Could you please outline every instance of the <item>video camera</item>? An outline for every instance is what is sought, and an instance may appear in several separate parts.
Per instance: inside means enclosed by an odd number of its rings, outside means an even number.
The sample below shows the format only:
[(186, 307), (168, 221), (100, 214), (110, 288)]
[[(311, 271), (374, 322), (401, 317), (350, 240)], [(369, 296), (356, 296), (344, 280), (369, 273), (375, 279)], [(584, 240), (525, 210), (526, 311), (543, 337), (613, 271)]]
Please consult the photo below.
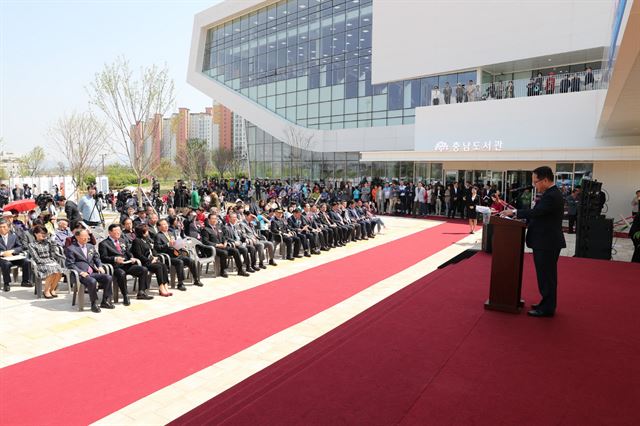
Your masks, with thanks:
[(41, 194), (36, 197), (35, 201), (38, 206), (42, 212), (43, 211), (46, 210), (48, 202), (49, 203), (54, 203), (54, 200), (52, 195), (45, 191)]
[(126, 189), (123, 189), (123, 190), (119, 192), (116, 201), (116, 208), (118, 212), (123, 213), (126, 209), (128, 199), (129, 200), (134, 197), (130, 190)]

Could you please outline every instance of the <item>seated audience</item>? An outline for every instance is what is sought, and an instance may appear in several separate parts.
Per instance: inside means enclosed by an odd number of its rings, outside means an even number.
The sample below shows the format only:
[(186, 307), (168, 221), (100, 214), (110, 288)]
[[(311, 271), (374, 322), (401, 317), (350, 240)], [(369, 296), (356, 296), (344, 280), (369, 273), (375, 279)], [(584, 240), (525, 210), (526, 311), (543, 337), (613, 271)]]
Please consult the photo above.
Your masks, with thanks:
[(63, 274), (63, 269), (57, 259), (63, 256), (57, 254), (56, 244), (48, 238), (48, 232), (46, 228), (40, 225), (36, 225), (32, 231), (36, 241), (31, 243), (26, 247), (31, 259), (35, 262), (38, 274), (45, 279), (43, 294), (46, 299), (49, 299), (58, 297), (55, 291)]

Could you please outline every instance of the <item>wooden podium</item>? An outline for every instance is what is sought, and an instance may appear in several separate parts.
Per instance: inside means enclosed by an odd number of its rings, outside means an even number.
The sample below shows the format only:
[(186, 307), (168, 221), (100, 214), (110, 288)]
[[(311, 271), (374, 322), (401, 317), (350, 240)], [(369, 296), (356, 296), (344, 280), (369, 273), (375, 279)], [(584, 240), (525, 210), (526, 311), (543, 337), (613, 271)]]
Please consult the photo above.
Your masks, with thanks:
[(526, 223), (518, 220), (502, 218), (498, 216), (491, 216), (490, 223), (493, 229), (491, 277), (489, 298), (485, 304), (485, 309), (514, 313), (519, 313), (524, 303), (521, 299), (522, 276), (524, 253)]

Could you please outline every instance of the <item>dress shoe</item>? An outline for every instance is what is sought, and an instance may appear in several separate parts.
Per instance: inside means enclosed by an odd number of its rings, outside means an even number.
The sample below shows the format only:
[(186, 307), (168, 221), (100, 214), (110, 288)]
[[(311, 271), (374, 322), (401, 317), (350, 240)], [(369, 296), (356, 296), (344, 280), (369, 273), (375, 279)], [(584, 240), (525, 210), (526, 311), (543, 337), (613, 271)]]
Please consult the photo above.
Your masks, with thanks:
[(203, 287), (203, 282), (202, 284), (199, 280), (195, 280), (193, 283), (194, 286)]
[(110, 309), (114, 309), (115, 307), (111, 302), (107, 301), (103, 301), (100, 305), (100, 308)]
[(130, 299), (128, 295), (129, 294), (124, 294), (123, 297), (123, 305), (125, 306), (129, 306), (130, 304)]
[(242, 270), (238, 272), (239, 277), (240, 276), (248, 277), (251, 275), (245, 271)]
[(299, 254), (293, 257), (297, 258), (301, 258), (304, 256)]
[(288, 257), (287, 260), (293, 261), (296, 259), (293, 257)]
[(33, 284), (32, 284), (28, 282), (22, 282), (21, 285), (21, 287), (33, 287)]
[(260, 263), (259, 266), (260, 269), (267, 269), (267, 267), (262, 263)]
[(51, 293), (51, 296), (54, 298), (56, 298), (60, 296), (57, 294)]
[(553, 317), (554, 315), (554, 313), (550, 312), (546, 312), (535, 309), (527, 312), (527, 313), (529, 316), (538, 317)]
[(8, 292), (10, 291), (10, 285), (8, 284), (4, 284), (3, 289), (3, 291)]
[(100, 307), (96, 304), (95, 303), (91, 305), (91, 311), (95, 313), (100, 313), (101, 311)]
[(187, 290), (183, 283), (180, 283), (177, 287), (177, 289), (181, 291), (185, 291)]
[(532, 304), (531, 307), (532, 310), (538, 310), (538, 309), (540, 305), (538, 304)]
[(139, 300), (151, 300), (155, 297), (145, 294), (144, 292), (140, 292), (139, 294), (138, 292), (136, 299)]
[(248, 268), (243, 271), (250, 273), (251, 274), (252, 274), (256, 271), (250, 266)]
[(277, 266), (277, 264), (274, 260), (270, 260), (269, 263), (269, 265), (273, 266)]
[(311, 254), (309, 252), (305, 252), (304, 255), (304, 257), (311, 257)]
[(219, 276), (224, 278), (228, 278), (228, 274), (224, 271), (222, 271), (219, 275)]
[(51, 295), (42, 294), (44, 295), (42, 296), (46, 299), (52, 299), (55, 298)]

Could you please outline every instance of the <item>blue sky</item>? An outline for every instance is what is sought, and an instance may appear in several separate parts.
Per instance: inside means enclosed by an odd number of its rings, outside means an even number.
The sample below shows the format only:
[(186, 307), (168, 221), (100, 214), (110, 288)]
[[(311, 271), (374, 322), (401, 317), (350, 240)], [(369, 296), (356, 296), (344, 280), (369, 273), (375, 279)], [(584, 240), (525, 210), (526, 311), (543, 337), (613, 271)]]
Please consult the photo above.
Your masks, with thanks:
[(176, 86), (176, 105), (200, 112), (213, 101), (186, 83), (186, 74), (193, 20), (195, 14), (219, 2), (219, 0), (155, 1), (118, 1), (112, 0), (56, 1), (0, 0), (0, 136), (4, 141), (4, 149), (23, 154), (39, 144), (55, 158), (55, 145), (46, 139), (46, 130), (65, 112), (88, 110), (88, 101), (85, 88), (105, 63), (111, 62), (119, 55), (125, 55), (136, 69), (142, 65), (167, 64)]

